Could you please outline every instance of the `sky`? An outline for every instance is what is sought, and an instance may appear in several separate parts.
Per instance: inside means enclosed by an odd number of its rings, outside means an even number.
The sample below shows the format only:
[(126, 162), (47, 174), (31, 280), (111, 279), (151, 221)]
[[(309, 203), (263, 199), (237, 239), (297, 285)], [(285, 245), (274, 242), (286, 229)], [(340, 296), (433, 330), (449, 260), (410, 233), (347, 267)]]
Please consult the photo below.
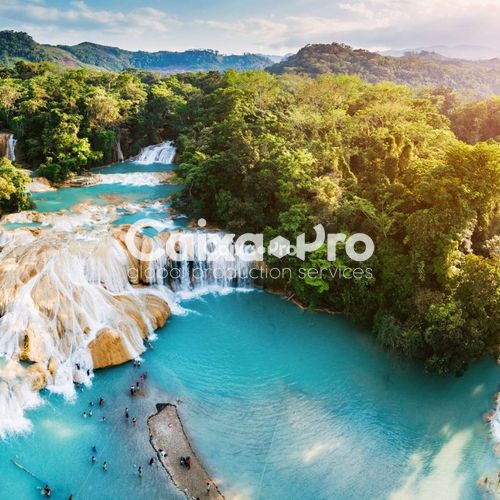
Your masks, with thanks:
[(460, 46), (464, 45), (485, 47), (500, 57), (500, 0), (239, 0), (109, 0), (78, 0), (74, 1), (52, 0), (0, 0), (0, 28), (27, 31), (38, 43), (71, 44), (88, 41), (134, 50), (183, 50), (191, 48), (211, 48), (226, 53), (252, 52), (281, 55), (292, 52), (309, 43), (341, 42), (373, 50), (402, 49), (441, 46)]

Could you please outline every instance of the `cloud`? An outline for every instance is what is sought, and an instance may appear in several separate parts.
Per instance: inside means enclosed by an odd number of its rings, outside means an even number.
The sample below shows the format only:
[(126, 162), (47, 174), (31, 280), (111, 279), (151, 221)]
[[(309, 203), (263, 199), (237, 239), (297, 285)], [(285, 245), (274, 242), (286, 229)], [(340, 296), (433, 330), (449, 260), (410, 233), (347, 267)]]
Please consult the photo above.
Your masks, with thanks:
[(500, 0), (422, 0), (418, 2), (407, 0), (353, 0), (355, 1), (332, 3), (328, 13), (323, 16), (314, 15), (287, 15), (277, 19), (273, 17), (251, 17), (233, 22), (224, 22), (216, 20), (195, 20), (198, 25), (225, 33), (227, 38), (246, 38), (248, 42), (262, 49), (294, 50), (309, 43), (340, 41), (370, 48), (403, 48), (443, 44), (479, 44), (493, 46), (498, 46), (500, 42), (498, 27), (500, 23)]
[[(95, 0), (74, 0), (57, 9), (43, 0), (0, 0), (0, 28), (23, 29), (33, 35), (37, 41), (49, 43), (76, 43), (87, 40), (116, 45), (133, 50), (187, 49), (193, 46), (218, 49), (227, 52), (251, 51), (269, 53), (284, 53), (296, 50), (309, 43), (345, 42), (357, 47), (372, 49), (403, 49), (444, 45), (478, 45), (495, 48), (500, 47), (500, 0), (349, 0), (316, 0), (293, 2), (282, 0), (264, 5), (265, 0), (256, 0), (258, 8), (250, 9), (244, 6), (237, 11), (224, 8), (224, 4), (214, 1), (208, 9), (194, 9), (190, 2), (169, 4), (176, 16), (160, 7), (149, 7), (147, 1), (135, 3), (136, 8), (125, 7), (116, 2), (101, 2), (101, 7), (93, 7)], [(200, 18), (206, 12), (208, 16)]]
[(138, 34), (148, 31), (153, 31), (159, 33), (164, 33), (173, 25), (179, 23), (176, 19), (159, 9), (145, 7), (132, 9), (126, 12), (96, 9), (91, 9), (83, 0), (71, 1), (66, 9), (50, 7), (37, 0), (29, 2), (17, 0), (5, 0), (0, 5), (0, 16), (7, 19), (26, 25), (43, 26), (49, 29), (55, 27), (70, 31), (76, 29), (81, 32), (86, 30), (91, 31), (109, 32), (114, 33), (118, 31)]
[(369, 26), (363, 21), (352, 19), (344, 19), (337, 17), (300, 16), (286, 16), (280, 22), (270, 18), (253, 18), (232, 22), (226, 22), (215, 20), (195, 20), (195, 24), (224, 33), (228, 38), (245, 37), (256, 46), (263, 50), (271, 48), (276, 49), (292, 49), (321, 39), (327, 41), (337, 39), (344, 34), (356, 31), (371, 30), (388, 26), (387, 21), (374, 19)]

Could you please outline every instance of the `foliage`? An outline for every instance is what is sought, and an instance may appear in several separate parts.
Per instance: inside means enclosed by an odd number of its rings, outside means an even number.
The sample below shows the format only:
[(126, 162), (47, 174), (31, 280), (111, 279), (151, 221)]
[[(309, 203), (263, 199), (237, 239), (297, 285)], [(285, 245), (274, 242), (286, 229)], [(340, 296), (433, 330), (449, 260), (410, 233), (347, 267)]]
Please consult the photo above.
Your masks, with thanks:
[(181, 52), (164, 51), (152, 52), (139, 51), (133, 52), (118, 48), (85, 42), (73, 46), (61, 45), (57, 46), (43, 45), (37, 43), (26, 32), (0, 31), (0, 64), (6, 65), (21, 59), (32, 62), (48, 61), (74, 68), (99, 68), (114, 71), (120, 71), (131, 68), (172, 73), (181, 71), (224, 70), (230, 68), (241, 70), (250, 69), (262, 69), (272, 64), (272, 60), (260, 54), (223, 55), (213, 50), (189, 50)]
[(191, 95), (184, 110), (189, 118), (180, 129), (181, 163), (177, 171), (186, 186), (174, 202), (178, 210), (207, 219), (236, 233), (264, 231), (267, 241), (279, 234), (293, 242), (302, 231), (312, 240), (312, 227), (321, 222), (330, 233), (366, 232), (375, 240), (376, 254), (365, 263), (351, 262), (339, 244), (335, 262), (327, 259), (326, 244), (307, 256), (304, 262), (294, 257), (267, 257), (267, 267), (291, 268), (293, 276), (278, 283), (270, 280), (263, 284), (280, 288), (307, 305), (346, 312), (361, 323), (370, 327), (383, 345), (424, 362), (428, 370), (461, 374), (470, 362), (485, 355), (499, 355), (499, 302), (498, 219), (500, 184), (500, 146), (494, 143), (469, 146), (459, 141), (449, 129), (449, 121), (442, 113), (445, 100), (441, 91), (416, 94), (409, 89), (388, 83), (366, 84), (356, 77), (324, 75), (314, 80), (287, 75), (275, 77), (259, 72), (244, 73), (228, 72), (211, 86)]
[(7, 158), (1, 157), (0, 160), (0, 215), (11, 212), (27, 209), (31, 207), (31, 203), (27, 189), (29, 182), (29, 177), (16, 168), (12, 164)]
[(415, 87), (430, 86), (445, 86), (463, 90), (467, 89), (476, 94), (483, 95), (500, 94), (500, 61), (496, 59), (485, 61), (472, 61), (457, 59), (450, 59), (430, 52), (411, 53), (401, 57), (385, 56), (362, 49), (354, 49), (344, 44), (333, 43), (331, 44), (312, 44), (306, 46), (293, 55), (269, 68), (271, 72), (276, 74), (291, 73), (314, 76), (326, 73), (343, 74), (356, 74), (371, 82), (390, 81)]
[[(334, 260), (329, 260), (326, 244), (307, 255), (305, 261), (288, 255), (281, 259), (267, 255), (266, 266), (291, 269), (280, 281), (264, 280), (263, 285), (276, 287), (308, 306), (341, 311), (372, 330), (383, 346), (424, 362), (427, 369), (439, 372), (461, 374), (471, 362), (486, 355), (499, 356), (500, 292), (500, 146), (496, 140), (496, 99), (485, 104), (461, 104), (448, 88), (416, 90), (390, 83), (368, 83), (353, 75), (322, 75), (314, 79), (291, 74), (276, 76), (263, 71), (188, 73), (165, 77), (133, 70), (118, 74), (19, 62), (12, 68), (0, 70), (0, 119), (2, 127), (16, 132), (20, 161), (56, 181), (112, 159), (114, 146), (118, 138), (126, 156), (136, 153), (141, 146), (175, 138), (181, 154), (177, 172), (184, 186), (173, 202), (177, 211), (200, 217), (236, 233), (263, 232), (267, 243), (279, 234), (293, 242), (301, 232), (312, 242), (315, 225), (322, 224), (328, 233), (367, 233), (375, 241), (376, 253), (365, 263), (352, 262), (340, 243)], [(6, 162), (1, 189), (2, 211), (25, 208), (27, 201), (22, 174)], [(457, 133), (469, 143), (461, 142), (450, 127)]]

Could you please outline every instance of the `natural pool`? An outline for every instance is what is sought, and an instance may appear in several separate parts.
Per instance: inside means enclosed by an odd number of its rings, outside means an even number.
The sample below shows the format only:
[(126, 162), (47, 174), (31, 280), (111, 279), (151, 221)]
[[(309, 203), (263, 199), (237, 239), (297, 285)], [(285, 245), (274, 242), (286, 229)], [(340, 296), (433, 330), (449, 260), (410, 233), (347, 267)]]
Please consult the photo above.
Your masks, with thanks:
[[(54, 498), (66, 499), (71, 492), (75, 499), (129, 499), (183, 498), (158, 466), (149, 467), (146, 462), (152, 455), (145, 421), (157, 402), (181, 400), (179, 411), (196, 450), (227, 498), (293, 499), (408, 498), (470, 499), (481, 498), (475, 484), (481, 473), (494, 471), (497, 466), (488, 429), (480, 416), (492, 407), (492, 397), (498, 387), (498, 368), (492, 361), (474, 365), (464, 377), (444, 379), (423, 374), (420, 366), (413, 366), (381, 351), (370, 338), (342, 317), (304, 311), (274, 295), (255, 290), (203, 296), (182, 301), (185, 313), (171, 317), (144, 358), (142, 368), (134, 369), (131, 363), (95, 373), (91, 389), (84, 389), (72, 404), (46, 392), (44, 406), (28, 414), (34, 425), (31, 434), (12, 436), (0, 446), (0, 498), (38, 498), (40, 482), (10, 462), (15, 460), (54, 488)], [(168, 185), (150, 186), (104, 184), (37, 195), (38, 210), (66, 209), (86, 199), (97, 205), (109, 194), (135, 202), (160, 199), (176, 188)], [(144, 370), (148, 372), (146, 397), (130, 398), (128, 389)], [(144, 167), (131, 163), (116, 166), (110, 173), (131, 173)], [(139, 420), (136, 427), (125, 422), (124, 407)], [(91, 400), (95, 402), (93, 418), (81, 418)], [(90, 464), (91, 446), (97, 446), (97, 465)], [(107, 400), (102, 410), (96, 405), (100, 395)], [(137, 476), (136, 465), (144, 466), (143, 479)], [(109, 465), (108, 473), (100, 468), (105, 459)]]
[[(37, 498), (36, 481), (10, 463), (12, 457), (55, 487), (56, 498), (66, 498), (71, 491), (78, 498), (170, 498), (176, 492), (167, 486), (159, 468), (145, 465), (151, 454), (144, 420), (156, 402), (180, 399), (180, 414), (198, 452), (229, 498), (385, 498), (400, 493), (402, 498), (480, 498), (474, 483), (481, 474), (496, 468), (486, 424), (481, 421), (481, 413), (489, 409), (498, 381), (498, 368), (492, 363), (477, 364), (462, 379), (443, 379), (422, 375), (420, 369), (392, 359), (342, 317), (303, 311), (276, 296), (256, 291), (219, 296), (211, 295), (184, 303), (188, 314), (173, 317), (159, 334), (153, 349), (145, 353), (143, 366), (136, 370), (129, 364), (96, 373), (93, 388), (80, 393), (74, 405), (49, 395), (45, 407), (30, 413), (34, 426), (31, 435), (14, 437), (3, 443), (0, 456), (2, 498)], [(130, 398), (128, 388), (143, 370), (148, 372), (148, 399)], [(91, 401), (102, 396), (106, 399), (104, 411), (94, 407), (94, 417), (84, 420), (81, 415)], [(123, 413), (125, 407), (140, 418), (138, 428), (126, 424)], [(99, 465), (90, 465), (91, 445), (97, 445)], [(143, 463), (145, 476), (139, 480), (133, 465)], [(104, 459), (110, 466), (106, 474), (99, 467)], [(98, 421), (103, 413), (109, 421)]]

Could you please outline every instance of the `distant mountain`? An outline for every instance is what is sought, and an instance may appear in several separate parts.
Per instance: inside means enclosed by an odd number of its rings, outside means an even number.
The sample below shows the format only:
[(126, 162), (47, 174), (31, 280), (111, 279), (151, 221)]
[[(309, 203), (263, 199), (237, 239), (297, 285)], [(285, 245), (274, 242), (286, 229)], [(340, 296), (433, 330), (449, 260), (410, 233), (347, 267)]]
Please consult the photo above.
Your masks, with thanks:
[(0, 64), (6, 65), (20, 59), (35, 62), (48, 61), (71, 67), (94, 67), (114, 71), (118, 71), (128, 68), (134, 68), (165, 73), (171, 73), (189, 71), (225, 70), (231, 68), (239, 70), (254, 69), (263, 69), (274, 61), (266, 56), (248, 53), (241, 55), (222, 55), (216, 51), (204, 49), (179, 52), (169, 51), (148, 52), (142, 51), (128, 51), (123, 49), (86, 42), (73, 46), (60, 45), (56, 46), (38, 44), (27, 33), (11, 31), (0, 31)]
[(476, 45), (457, 45), (453, 46), (441, 45), (436, 45), (434, 46), (400, 50), (388, 50), (379, 52), (383, 55), (399, 57), (410, 54), (417, 54), (423, 52), (437, 53), (448, 58), (457, 58), (471, 60), (479, 60), (492, 59), (500, 56), (500, 49), (498, 48), (488, 47)]
[(361, 49), (356, 49), (344, 44), (333, 43), (308, 45), (301, 49), (295, 54), (267, 69), (274, 74), (293, 73), (314, 76), (329, 72), (336, 73), (357, 74), (369, 82), (390, 81), (411, 86), (446, 86), (461, 90), (469, 90), (478, 95), (500, 94), (500, 58), (483, 61), (472, 61), (448, 58), (432, 52), (424, 52), (397, 57), (387, 56)]

